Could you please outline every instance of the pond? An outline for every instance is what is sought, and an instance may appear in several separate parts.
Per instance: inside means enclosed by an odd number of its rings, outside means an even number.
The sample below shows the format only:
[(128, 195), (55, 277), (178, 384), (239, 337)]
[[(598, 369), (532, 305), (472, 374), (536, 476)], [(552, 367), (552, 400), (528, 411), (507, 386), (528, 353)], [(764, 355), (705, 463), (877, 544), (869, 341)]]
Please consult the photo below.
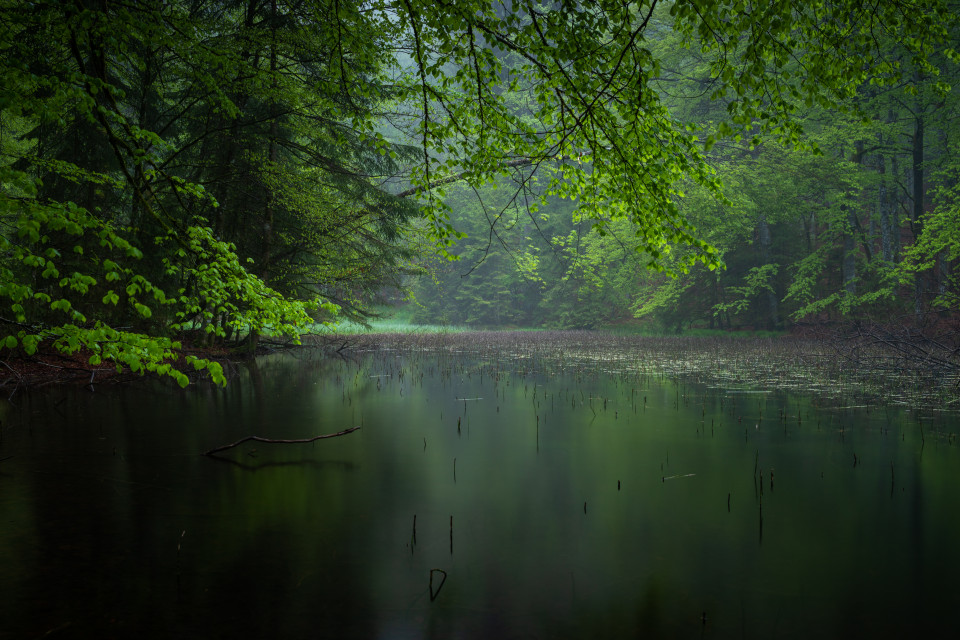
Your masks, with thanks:
[[(643, 354), (623, 354), (617, 362), (566, 355), (551, 360), (449, 347), (366, 351), (342, 359), (309, 351), (267, 357), (242, 367), (225, 391), (198, 385), (184, 391), (151, 385), (36, 390), (0, 403), (0, 638), (70, 637), (501, 638), (655, 637), (752, 638), (945, 636), (954, 632), (960, 597), (960, 541), (958, 417), (953, 413), (868, 403), (851, 405), (843, 399), (624, 366)], [(309, 444), (246, 443), (210, 458), (201, 452), (252, 435), (289, 440), (334, 432), (360, 425), (355, 433)]]

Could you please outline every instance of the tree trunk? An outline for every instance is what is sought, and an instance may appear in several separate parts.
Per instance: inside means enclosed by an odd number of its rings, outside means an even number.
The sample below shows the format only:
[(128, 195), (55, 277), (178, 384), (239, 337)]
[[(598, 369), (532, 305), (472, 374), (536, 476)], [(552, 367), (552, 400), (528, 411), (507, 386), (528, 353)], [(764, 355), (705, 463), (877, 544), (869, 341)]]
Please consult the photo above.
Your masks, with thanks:
[(892, 239), (893, 260), (896, 265), (900, 260), (901, 239), (900, 216), (901, 200), (902, 196), (897, 188), (898, 182), (901, 176), (899, 158), (895, 152), (891, 159), (891, 169), (893, 192), (888, 194), (890, 202), (891, 224), (893, 234)]
[(844, 221), (844, 231), (842, 237), (842, 250), (841, 271), (843, 287), (845, 294), (849, 296), (856, 296), (856, 245), (854, 236), (856, 225), (856, 215), (851, 207), (844, 205), (843, 208), (846, 213), (846, 218)]
[(950, 267), (949, 263), (950, 259), (949, 253), (946, 249), (938, 253), (937, 286), (938, 297), (943, 296), (948, 293), (950, 276)]
[[(761, 257), (761, 260), (764, 265), (771, 263), (771, 247), (772, 243), (770, 229), (765, 214), (761, 214), (758, 221), (758, 234)], [(778, 302), (775, 292), (771, 291), (767, 291), (765, 296), (768, 315), (769, 328), (773, 329), (780, 325)]]
[[(273, 93), (270, 104), (270, 115), (268, 154), (269, 166), (268, 170), (272, 171), (277, 162), (278, 112), (276, 100), (276, 94), (278, 87), (277, 73), (278, 69), (277, 56), (277, 5), (276, 0), (271, 0), (271, 37), (270, 58), (271, 88)], [(266, 196), (266, 203), (263, 222), (263, 252), (261, 260), (261, 278), (265, 283), (269, 283), (271, 266), (271, 254), (274, 220), (274, 193), (268, 188)]]
[[(842, 242), (841, 274), (844, 293), (848, 296), (856, 296), (856, 234), (860, 226), (855, 207), (843, 203), (840, 208), (845, 214)], [(863, 152), (863, 141), (856, 141), (855, 148), (851, 161), (857, 164), (862, 164)]]
[(892, 264), (894, 260), (894, 248), (892, 220), (892, 196), (888, 192), (888, 187), (886, 169), (886, 159), (881, 153), (878, 157), (878, 171), (879, 175), (878, 202), (880, 230), (881, 250), (882, 259), (885, 263)]
[[(914, 239), (919, 239), (923, 229), (923, 222), (925, 193), (924, 186), (924, 140), (925, 126), (923, 114), (918, 108), (915, 120), (915, 129), (912, 144), (912, 191), (913, 201), (911, 225)], [(916, 320), (922, 320), (923, 314), (923, 277), (921, 273), (916, 273), (914, 280), (914, 307)]]

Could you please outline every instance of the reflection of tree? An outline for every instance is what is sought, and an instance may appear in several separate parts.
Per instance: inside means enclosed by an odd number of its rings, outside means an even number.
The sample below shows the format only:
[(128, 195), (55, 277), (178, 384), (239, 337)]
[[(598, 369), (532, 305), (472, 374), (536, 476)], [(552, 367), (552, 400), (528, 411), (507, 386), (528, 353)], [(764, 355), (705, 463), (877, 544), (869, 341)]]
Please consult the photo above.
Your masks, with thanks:
[(960, 373), (960, 333), (952, 326), (938, 326), (930, 322), (917, 326), (877, 324), (859, 321), (853, 327), (834, 330), (823, 329), (821, 333), (826, 341), (833, 346), (837, 353), (858, 370), (884, 370), (902, 376), (908, 372), (927, 377), (958, 377)]
[(324, 470), (332, 468), (350, 472), (355, 472), (359, 467), (356, 463), (345, 461), (329, 461), (308, 459), (266, 462), (259, 462), (255, 464), (246, 463), (231, 459), (213, 455), (211, 459), (215, 460), (246, 471), (255, 472), (270, 469), (288, 467), (303, 467), (312, 468), (318, 470)]

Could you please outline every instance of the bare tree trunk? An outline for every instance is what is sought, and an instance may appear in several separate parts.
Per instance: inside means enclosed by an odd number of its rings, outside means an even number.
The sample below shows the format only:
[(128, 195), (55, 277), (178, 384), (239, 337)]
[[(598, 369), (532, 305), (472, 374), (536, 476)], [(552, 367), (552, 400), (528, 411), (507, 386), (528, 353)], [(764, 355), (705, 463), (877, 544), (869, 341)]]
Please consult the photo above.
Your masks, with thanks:
[[(938, 267), (936, 275), (937, 287), (937, 297), (941, 300), (950, 293), (951, 281), (951, 259), (949, 250), (945, 249), (940, 251), (937, 257)], [(939, 144), (938, 154), (950, 153), (950, 142), (945, 129), (941, 128), (939, 132), (938, 140)], [(950, 177), (944, 182), (943, 187), (950, 190), (956, 189), (956, 177)]]
[(800, 215), (800, 222), (802, 229), (803, 237), (807, 244), (807, 252), (812, 253), (816, 246), (816, 214), (812, 212), (808, 215)]
[(844, 204), (843, 208), (846, 213), (846, 218), (844, 222), (844, 231), (842, 237), (842, 249), (841, 272), (843, 287), (845, 294), (849, 296), (856, 296), (856, 245), (855, 241), (856, 215), (852, 208)]
[(891, 210), (892, 206), (892, 197), (888, 192), (886, 168), (886, 158), (881, 154), (878, 158), (878, 171), (880, 178), (878, 192), (878, 204), (880, 224), (881, 254), (884, 262), (892, 264), (894, 260), (894, 250), (892, 220)]
[[(714, 272), (714, 293), (715, 303), (718, 304), (725, 303), (723, 291), (720, 280), (719, 270)], [(717, 313), (716, 318), (719, 329), (724, 329), (724, 321), (722, 313)]]
[[(273, 95), (270, 102), (270, 115), (268, 154), (270, 166), (268, 170), (272, 171), (277, 162), (278, 112), (276, 100), (276, 94), (278, 87), (277, 73), (278, 69), (277, 54), (277, 5), (276, 0), (271, 0), (271, 35), (270, 58), (271, 88)], [(265, 283), (269, 283), (274, 220), (274, 195), (272, 189), (268, 189), (263, 224), (263, 254), (261, 260), (261, 277)]]
[(946, 249), (938, 253), (937, 287), (938, 296), (943, 296), (948, 292), (950, 276), (949, 252)]
[[(856, 209), (847, 204), (842, 204), (841, 209), (845, 214), (844, 227), (842, 238), (841, 276), (845, 295), (856, 296), (856, 233), (860, 227)], [(854, 163), (862, 164), (863, 152), (863, 141), (855, 141), (855, 151), (851, 159)]]
[[(771, 247), (772, 243), (770, 229), (765, 214), (761, 214), (758, 221), (758, 233), (761, 258), (763, 264), (770, 264), (771, 256)], [(775, 292), (771, 291), (767, 291), (766, 296), (766, 302), (768, 310), (768, 321), (770, 328), (774, 328), (780, 325), (778, 302)]]
[[(277, 5), (276, 0), (271, 0), (270, 27), (271, 38), (270, 47), (270, 60), (271, 88), (272, 94), (270, 98), (269, 115), (268, 165), (267, 172), (274, 171), (277, 161), (278, 113), (276, 98), (278, 86), (277, 73), (278, 69), (277, 50)], [(260, 276), (264, 283), (269, 285), (272, 265), (272, 249), (274, 218), (274, 197), (273, 188), (268, 183), (265, 187), (266, 194), (262, 224), (263, 244), (260, 266)], [(254, 355), (259, 345), (259, 331), (251, 330), (247, 338), (246, 348), (249, 354)]]
[[(911, 223), (913, 235), (915, 240), (922, 235), (925, 198), (924, 179), (924, 138), (925, 128), (924, 117), (918, 106), (918, 110), (915, 119), (915, 129), (912, 144), (912, 188), (913, 202)], [(918, 271), (914, 279), (914, 308), (916, 319), (921, 320), (923, 316), (923, 276)]]
[(891, 225), (893, 234), (892, 241), (892, 247), (894, 263), (898, 263), (900, 259), (901, 238), (900, 217), (900, 212), (901, 198), (899, 192), (896, 187), (900, 178), (900, 169), (898, 156), (895, 152), (891, 159), (891, 164), (892, 184), (894, 188), (894, 192), (889, 194), (890, 198)]

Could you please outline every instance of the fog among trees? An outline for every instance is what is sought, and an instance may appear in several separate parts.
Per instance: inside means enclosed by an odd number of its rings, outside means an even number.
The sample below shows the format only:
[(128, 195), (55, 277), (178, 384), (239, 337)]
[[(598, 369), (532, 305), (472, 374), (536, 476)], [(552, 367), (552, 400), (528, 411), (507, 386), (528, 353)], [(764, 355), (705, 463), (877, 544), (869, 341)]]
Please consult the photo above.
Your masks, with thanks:
[(222, 382), (219, 364), (182, 352), (183, 343), (254, 350), (264, 337), (294, 340), (319, 324), (369, 317), (387, 303), (408, 300), (413, 320), (485, 326), (600, 327), (641, 321), (672, 332), (691, 328), (787, 328), (799, 322), (945, 323), (956, 316), (960, 217), (957, 206), (956, 6), (949, 2), (772, 2), (510, 3), (397, 1), (99, 2), (0, 3), (0, 352), (28, 355), (47, 348), (138, 372), (151, 371), (188, 381), (172, 361), (181, 356)]

